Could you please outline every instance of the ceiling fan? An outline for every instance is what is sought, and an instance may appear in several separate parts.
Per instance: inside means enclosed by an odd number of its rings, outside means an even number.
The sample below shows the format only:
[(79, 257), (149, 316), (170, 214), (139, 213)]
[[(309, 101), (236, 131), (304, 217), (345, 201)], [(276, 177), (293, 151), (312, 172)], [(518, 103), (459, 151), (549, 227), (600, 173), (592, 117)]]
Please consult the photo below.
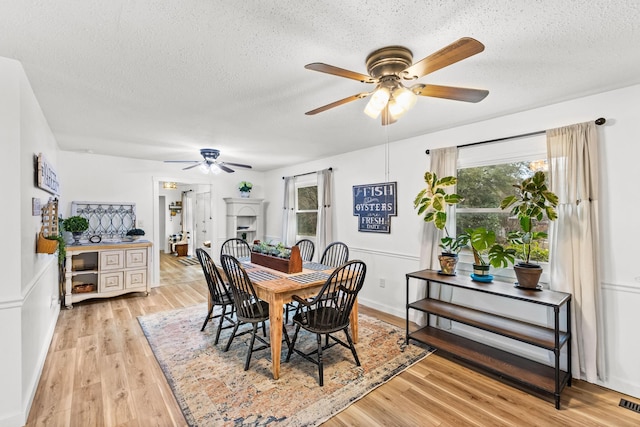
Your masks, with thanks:
[(194, 163), (193, 165), (183, 168), (183, 170), (191, 169), (200, 166), (202, 170), (206, 173), (210, 171), (213, 173), (217, 173), (223, 171), (230, 173), (236, 172), (234, 170), (228, 167), (229, 166), (248, 168), (252, 168), (250, 165), (227, 162), (222, 162), (217, 160), (220, 154), (220, 151), (216, 149), (204, 148), (199, 151), (204, 160), (198, 161), (166, 160), (165, 163)]
[(371, 97), (365, 109), (365, 113), (375, 119), (382, 113), (382, 125), (392, 124), (415, 104), (418, 95), (470, 102), (479, 102), (489, 94), (487, 90), (424, 84), (415, 84), (409, 87), (403, 85), (402, 80), (414, 80), (483, 51), (485, 46), (474, 38), (464, 37), (413, 64), (412, 51), (402, 46), (390, 46), (379, 49), (369, 54), (366, 59), (367, 75), (322, 63), (313, 63), (305, 65), (306, 69), (317, 71), (351, 79), (366, 83), (376, 84), (376, 88), (370, 92), (359, 93), (304, 113), (308, 115), (313, 115), (356, 100)]

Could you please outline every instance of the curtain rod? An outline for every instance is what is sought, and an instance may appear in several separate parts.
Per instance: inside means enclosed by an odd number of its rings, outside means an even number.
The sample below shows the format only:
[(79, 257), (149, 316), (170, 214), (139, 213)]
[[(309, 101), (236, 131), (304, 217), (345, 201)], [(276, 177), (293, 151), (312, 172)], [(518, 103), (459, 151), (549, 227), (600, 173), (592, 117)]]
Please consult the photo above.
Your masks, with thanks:
[[(319, 172), (317, 171), (311, 171), (313, 172), (309, 172), (301, 174), (290, 176), (293, 178), (294, 178), (307, 175), (313, 174)], [(332, 167), (329, 167), (328, 170), (332, 171)], [(283, 179), (287, 178), (283, 176), (282, 179)]]
[[(513, 139), (542, 134), (546, 132), (546, 130), (537, 131), (523, 134), (506, 137), (489, 140), (458, 145), (457, 148), (460, 148), (484, 144), (498, 142)], [(595, 120), (595, 125), (602, 125), (606, 123), (606, 118), (599, 118)], [(430, 150), (428, 149), (425, 151), (428, 156), (430, 154)]]

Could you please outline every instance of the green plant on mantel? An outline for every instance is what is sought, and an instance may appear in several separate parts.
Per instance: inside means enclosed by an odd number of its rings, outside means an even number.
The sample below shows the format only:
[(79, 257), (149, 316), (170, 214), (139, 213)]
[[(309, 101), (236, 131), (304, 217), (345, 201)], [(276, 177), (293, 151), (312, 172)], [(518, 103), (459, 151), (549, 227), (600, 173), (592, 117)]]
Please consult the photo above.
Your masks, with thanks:
[(241, 181), (238, 186), (240, 192), (250, 192), (253, 186), (251, 182), (245, 181)]

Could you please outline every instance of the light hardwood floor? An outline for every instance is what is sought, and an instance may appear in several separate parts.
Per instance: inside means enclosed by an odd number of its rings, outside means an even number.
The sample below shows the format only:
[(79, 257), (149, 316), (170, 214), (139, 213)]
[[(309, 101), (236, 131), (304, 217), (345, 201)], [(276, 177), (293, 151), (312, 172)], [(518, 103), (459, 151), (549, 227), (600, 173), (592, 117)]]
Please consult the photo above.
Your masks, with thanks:
[[(74, 305), (74, 309), (61, 311), (29, 417), (27, 426), (181, 426), (187, 425), (135, 317), (140, 315), (193, 305), (206, 300), (206, 286), (199, 266), (182, 266), (173, 256), (163, 255), (161, 259), (161, 286), (153, 289), (148, 297), (135, 294), (104, 300), (87, 301)], [(328, 427), (347, 426), (474, 426), (640, 426), (640, 414), (617, 406), (622, 397), (640, 404), (639, 400), (581, 381), (576, 381), (562, 393), (561, 410), (555, 410), (552, 399), (536, 397), (440, 356), (436, 352), (372, 392), (324, 424)], [(404, 320), (360, 306), (360, 311), (404, 328)]]

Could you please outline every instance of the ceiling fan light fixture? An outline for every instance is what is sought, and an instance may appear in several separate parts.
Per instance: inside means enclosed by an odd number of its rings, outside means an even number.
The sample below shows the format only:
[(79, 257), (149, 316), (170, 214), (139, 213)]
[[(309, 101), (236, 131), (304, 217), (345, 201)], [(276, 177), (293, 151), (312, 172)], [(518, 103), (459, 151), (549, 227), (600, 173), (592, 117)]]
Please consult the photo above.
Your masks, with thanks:
[(218, 175), (223, 171), (217, 163), (214, 163), (210, 165), (210, 172), (214, 175)]
[(388, 104), (388, 107), (389, 113), (394, 120), (396, 120), (406, 113), (408, 110), (404, 108), (403, 107), (397, 100), (393, 99), (391, 99)]
[(374, 92), (366, 106), (364, 111), (370, 118), (376, 119), (380, 114), (386, 105), (390, 97), (390, 93), (387, 87), (380, 87)]
[(412, 108), (415, 104), (417, 99), (417, 95), (413, 92), (405, 87), (400, 85), (398, 88), (393, 91), (393, 98), (397, 104), (401, 107), (406, 111)]
[(199, 168), (203, 173), (208, 174), (211, 169), (210, 166), (211, 165), (207, 162), (205, 162), (200, 164)]

